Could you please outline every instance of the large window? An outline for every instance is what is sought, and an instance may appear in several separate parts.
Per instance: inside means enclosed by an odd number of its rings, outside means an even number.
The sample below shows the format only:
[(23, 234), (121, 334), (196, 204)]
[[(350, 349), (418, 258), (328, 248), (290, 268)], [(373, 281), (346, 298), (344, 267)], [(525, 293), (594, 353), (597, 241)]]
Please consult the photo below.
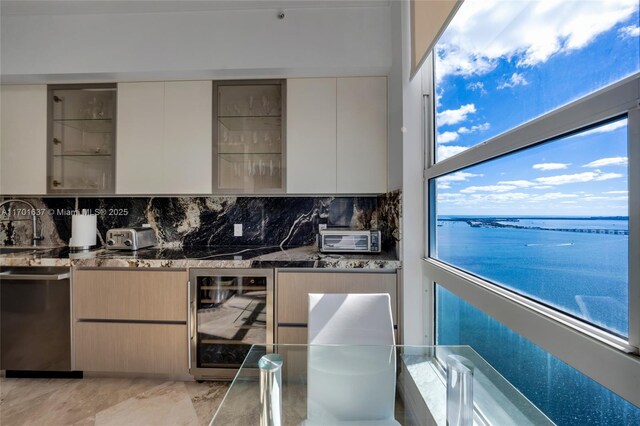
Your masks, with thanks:
[(437, 344), (450, 345), (470, 345), (486, 360), (558, 425), (640, 425), (640, 409), (639, 409), (540, 348), (450, 292), (439, 286), (436, 291), (437, 305)]
[(617, 334), (628, 336), (628, 218), (627, 119), (608, 123), (528, 149), (436, 178), (436, 212), (437, 230), (432, 237), (435, 243), (434, 257)]
[[(537, 350), (545, 350), (635, 404), (640, 406), (638, 347), (640, 343), (640, 199), (640, 47), (639, 6), (637, 0), (545, 1), (527, 0), (513, 1), (466, 0), (435, 47), (430, 75), (429, 108), (427, 140), (425, 178), (428, 200), (428, 235), (425, 271), (428, 286), (440, 285), (495, 316), (500, 322), (529, 338)], [(447, 318), (462, 314), (442, 307), (445, 298), (437, 297), (435, 326), (443, 343), (455, 343), (444, 336), (470, 335), (475, 327), (444, 334)], [(485, 337), (479, 335), (457, 343), (481, 342)]]
[(481, 142), (629, 75), (639, 70), (640, 46), (638, 42), (638, 0), (517, 1), (491, 0), (466, 0), (437, 44), (435, 49), (437, 147), (436, 156), (439, 162)]

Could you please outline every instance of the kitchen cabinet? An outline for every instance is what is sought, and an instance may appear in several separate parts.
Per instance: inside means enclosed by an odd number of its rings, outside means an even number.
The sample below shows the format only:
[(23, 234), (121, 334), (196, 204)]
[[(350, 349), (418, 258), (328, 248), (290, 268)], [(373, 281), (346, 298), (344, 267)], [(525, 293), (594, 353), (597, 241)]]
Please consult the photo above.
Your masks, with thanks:
[(116, 188), (117, 194), (211, 194), (212, 151), (211, 147), (212, 133), (212, 81), (180, 81), (176, 82), (142, 82), (118, 84), (118, 106)]
[(112, 320), (171, 321), (187, 322), (186, 291), (185, 284), (187, 280), (185, 272), (179, 271), (83, 270), (75, 270), (74, 277), (74, 314), (77, 319)]
[(287, 193), (306, 193), (329, 194), (335, 193), (337, 189), (337, 167), (336, 156), (337, 152), (336, 125), (336, 92), (337, 80), (333, 78), (303, 78), (287, 80), (287, 136), (288, 146), (287, 183)]
[(366, 272), (361, 271), (337, 272), (300, 272), (278, 271), (275, 291), (276, 309), (276, 343), (306, 343), (308, 311), (308, 293), (389, 293), (391, 300), (391, 306), (394, 325), (398, 325), (397, 278), (395, 271), (388, 271)]
[(186, 271), (131, 270), (124, 269), (76, 269), (73, 274), (73, 301), (75, 369), (94, 372), (151, 373), (169, 375), (188, 374), (188, 343), (187, 276)]
[(116, 88), (115, 84), (87, 84), (85, 85), (53, 85), (48, 87), (48, 100), (49, 104), (47, 149), (48, 153), (47, 182), (47, 194), (71, 193), (110, 194), (114, 192), (115, 152), (115, 126)]
[(285, 188), (285, 141), (283, 135), (283, 113), (285, 109), (284, 99), (285, 85), (282, 80), (254, 80), (252, 81), (223, 81), (214, 83), (214, 159), (213, 188), (215, 193), (283, 193)]
[(287, 97), (287, 193), (384, 193), (387, 189), (387, 86), (386, 77), (355, 77), (351, 78), (305, 78), (288, 80)]
[(383, 193), (387, 191), (387, 83), (385, 77), (337, 78), (337, 156), (337, 193)]
[(177, 324), (153, 324), (94, 322), (77, 322), (75, 326), (75, 370), (98, 372), (141, 373), (171, 375), (187, 375), (188, 371), (187, 329), (185, 325)]
[(47, 85), (1, 85), (0, 91), (0, 193), (4, 195), (41, 195), (46, 193), (47, 153)]

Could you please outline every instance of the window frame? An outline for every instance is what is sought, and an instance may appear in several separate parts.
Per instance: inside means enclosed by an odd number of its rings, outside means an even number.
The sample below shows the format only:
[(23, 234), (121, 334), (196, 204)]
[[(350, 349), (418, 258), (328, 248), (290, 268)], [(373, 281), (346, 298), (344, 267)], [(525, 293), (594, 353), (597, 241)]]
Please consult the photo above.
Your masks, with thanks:
[[(640, 407), (640, 395), (637, 391), (637, 385), (640, 381), (640, 217), (640, 72), (634, 74), (507, 131), (446, 159), (435, 162), (436, 139), (434, 56), (423, 67), (423, 95), (425, 100), (424, 113), (424, 145), (425, 165), (423, 179), (425, 202), (425, 250), (423, 262), (423, 284), (425, 288), (425, 304), (431, 309), (425, 328), (429, 344), (434, 344), (436, 328), (435, 282), (447, 289), (537, 345), (634, 404)], [(629, 296), (629, 327), (628, 340), (520, 295), (512, 291), (430, 257), (435, 248), (429, 238), (434, 229), (436, 208), (435, 191), (435, 179), (448, 174), (588, 128), (622, 115), (627, 115), (629, 210), (629, 267), (628, 274)]]

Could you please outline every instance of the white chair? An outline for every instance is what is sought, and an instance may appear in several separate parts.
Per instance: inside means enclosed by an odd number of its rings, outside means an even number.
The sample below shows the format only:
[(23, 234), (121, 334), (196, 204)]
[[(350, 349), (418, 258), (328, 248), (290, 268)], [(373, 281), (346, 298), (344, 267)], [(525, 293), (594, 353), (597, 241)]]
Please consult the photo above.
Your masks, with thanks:
[(308, 340), (308, 344), (342, 344), (365, 345), (391, 345), (395, 344), (390, 298), (388, 294), (313, 294), (309, 295)]
[[(308, 320), (309, 344), (307, 376), (307, 419), (304, 425), (367, 425), (400, 425), (394, 418), (396, 374), (395, 342), (389, 294), (309, 294), (309, 316)], [(353, 346), (335, 347), (321, 345), (363, 345), (361, 349)]]

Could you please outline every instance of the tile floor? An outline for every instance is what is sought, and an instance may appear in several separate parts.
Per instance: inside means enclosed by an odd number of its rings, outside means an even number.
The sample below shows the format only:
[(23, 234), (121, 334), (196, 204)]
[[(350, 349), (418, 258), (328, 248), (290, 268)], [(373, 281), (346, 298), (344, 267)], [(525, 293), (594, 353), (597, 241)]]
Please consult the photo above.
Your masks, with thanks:
[(87, 378), (79, 380), (55, 379), (9, 379), (2, 377), (0, 381), (0, 425), (5, 426), (34, 425), (45, 426), (81, 425), (86, 426), (115, 426), (208, 425), (227, 391), (229, 384), (224, 382), (183, 382), (146, 379), (112, 378)]

